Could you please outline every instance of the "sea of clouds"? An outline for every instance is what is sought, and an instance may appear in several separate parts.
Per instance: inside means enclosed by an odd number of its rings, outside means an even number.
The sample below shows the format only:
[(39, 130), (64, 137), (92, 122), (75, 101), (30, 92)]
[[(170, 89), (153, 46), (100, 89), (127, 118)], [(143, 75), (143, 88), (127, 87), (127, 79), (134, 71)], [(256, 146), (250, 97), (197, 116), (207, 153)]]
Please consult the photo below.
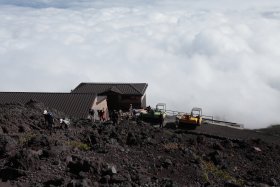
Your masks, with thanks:
[(0, 91), (31, 91), (68, 92), (82, 82), (148, 82), (147, 101), (149, 105), (154, 106), (159, 102), (165, 102), (170, 110), (189, 112), (192, 107), (202, 107), (204, 115), (212, 115), (218, 119), (242, 123), (248, 128), (258, 128), (280, 123), (280, 5), (279, 0), (234, 0), (101, 0), (31, 0), (27, 1), (17, 0), (0, 0)]

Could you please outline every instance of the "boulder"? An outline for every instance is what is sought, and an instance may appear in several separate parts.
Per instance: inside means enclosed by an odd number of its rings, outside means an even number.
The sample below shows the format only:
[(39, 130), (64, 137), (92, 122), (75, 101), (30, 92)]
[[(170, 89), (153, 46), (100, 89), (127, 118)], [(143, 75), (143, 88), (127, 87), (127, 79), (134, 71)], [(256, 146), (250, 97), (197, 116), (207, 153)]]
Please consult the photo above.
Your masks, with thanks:
[(89, 172), (91, 167), (90, 163), (88, 162), (90, 161), (85, 160), (77, 159), (74, 161), (70, 161), (67, 165), (67, 166), (69, 170), (69, 172), (74, 174), (79, 175), (79, 174), (81, 171), (85, 172)]
[(126, 142), (127, 145), (138, 145), (138, 142), (136, 137), (135, 134), (130, 132), (129, 134), (128, 132), (128, 134)]
[(64, 183), (64, 179), (62, 178), (54, 178), (56, 179), (52, 179), (47, 181), (43, 183), (45, 187), (46, 186), (62, 186)]
[(17, 143), (14, 139), (7, 135), (0, 135), (0, 156), (2, 156), (6, 154), (6, 153), (11, 151), (11, 150), (15, 149), (15, 148), (17, 144)]
[(90, 187), (94, 186), (90, 180), (91, 179), (79, 179), (81, 180), (77, 179), (74, 179), (70, 181), (67, 185), (67, 187)]
[(0, 177), (4, 182), (8, 180), (15, 180), (20, 177), (22, 176), (26, 176), (27, 175), (26, 171), (22, 170), (9, 167), (5, 166), (7, 167), (2, 168), (0, 171)]

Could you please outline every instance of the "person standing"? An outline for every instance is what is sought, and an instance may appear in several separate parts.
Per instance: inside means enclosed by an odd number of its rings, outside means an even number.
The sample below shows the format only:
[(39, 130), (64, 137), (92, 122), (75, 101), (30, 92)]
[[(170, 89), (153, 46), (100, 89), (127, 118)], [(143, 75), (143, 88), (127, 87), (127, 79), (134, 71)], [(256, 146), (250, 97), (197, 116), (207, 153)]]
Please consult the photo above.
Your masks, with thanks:
[(47, 128), (50, 132), (51, 135), (52, 133), (54, 123), (54, 119), (52, 113), (47, 111), (48, 110), (44, 110), (43, 115), (44, 115), (45, 123), (46, 125), (47, 123)]
[(112, 119), (113, 125), (118, 125), (118, 117), (119, 119), (118, 113), (115, 109), (112, 114)]
[(102, 110), (98, 110), (98, 115), (100, 122), (104, 122), (105, 120), (105, 112), (104, 107)]
[(97, 110), (99, 121), (100, 123), (102, 119), (102, 110)]
[(160, 112), (159, 119), (160, 128), (163, 128), (164, 118), (163, 119), (163, 114), (164, 113)]
[(131, 103), (130, 105), (129, 110), (129, 114), (131, 118), (133, 115), (133, 107)]
[(95, 113), (94, 109), (91, 109), (90, 107), (89, 112), (89, 117), (92, 122), (96, 122), (95, 121), (94, 115)]
[(106, 112), (105, 114), (105, 109), (103, 107), (102, 111), (101, 116), (103, 122), (104, 122), (106, 118), (105, 119)]

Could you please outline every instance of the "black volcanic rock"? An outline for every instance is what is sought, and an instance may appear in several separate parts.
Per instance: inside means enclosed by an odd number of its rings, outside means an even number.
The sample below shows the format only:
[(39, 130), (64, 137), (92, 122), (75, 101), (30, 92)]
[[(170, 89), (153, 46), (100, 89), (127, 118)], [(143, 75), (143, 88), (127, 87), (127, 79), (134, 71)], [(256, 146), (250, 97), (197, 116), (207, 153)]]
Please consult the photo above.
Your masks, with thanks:
[(277, 132), (270, 133), (270, 130), (277, 131), (276, 127), (265, 129), (260, 131), (250, 130), (242, 130), (208, 124), (203, 125), (195, 129), (176, 129), (171, 121), (165, 128), (159, 128), (150, 124), (123, 119), (116, 127), (109, 123), (94, 123), (86, 119), (72, 119), (70, 127), (66, 129), (59, 127), (58, 118), (64, 114), (53, 109), (55, 118), (54, 132), (50, 134), (44, 123), (42, 112), (47, 107), (35, 101), (31, 101), (25, 104), (13, 103), (0, 105), (0, 178), (4, 181), (9, 181), (14, 185), (26, 184), (26, 186), (127, 186), (227, 186), (231, 187), (248, 186), (279, 186), (280, 178), (279, 174), (280, 168), (280, 138)]

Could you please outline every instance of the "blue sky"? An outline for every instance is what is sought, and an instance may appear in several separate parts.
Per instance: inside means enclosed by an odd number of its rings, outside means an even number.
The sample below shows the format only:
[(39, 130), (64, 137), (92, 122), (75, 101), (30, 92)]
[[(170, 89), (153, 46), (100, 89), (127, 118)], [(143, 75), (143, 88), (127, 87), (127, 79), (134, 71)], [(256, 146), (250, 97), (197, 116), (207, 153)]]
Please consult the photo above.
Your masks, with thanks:
[(1, 91), (29, 91), (68, 92), (81, 82), (145, 82), (149, 84), (147, 91), (147, 102), (153, 107), (159, 102), (165, 102), (168, 109), (189, 112), (192, 107), (201, 107), (205, 115), (212, 115), (219, 119), (243, 123), (249, 128), (265, 127), (271, 124), (280, 123), (279, 113), (280, 109), (280, 34), (280, 3), (276, 0), (261, 1), (261, 0), (236, 1), (218, 0), (209, 1), (203, 0), (140, 0), (136, 1), (128, 0), (99, 0), (95, 1), (85, 0), (31, 0), (27, 2), (19, 0), (0, 0), (0, 78)]

